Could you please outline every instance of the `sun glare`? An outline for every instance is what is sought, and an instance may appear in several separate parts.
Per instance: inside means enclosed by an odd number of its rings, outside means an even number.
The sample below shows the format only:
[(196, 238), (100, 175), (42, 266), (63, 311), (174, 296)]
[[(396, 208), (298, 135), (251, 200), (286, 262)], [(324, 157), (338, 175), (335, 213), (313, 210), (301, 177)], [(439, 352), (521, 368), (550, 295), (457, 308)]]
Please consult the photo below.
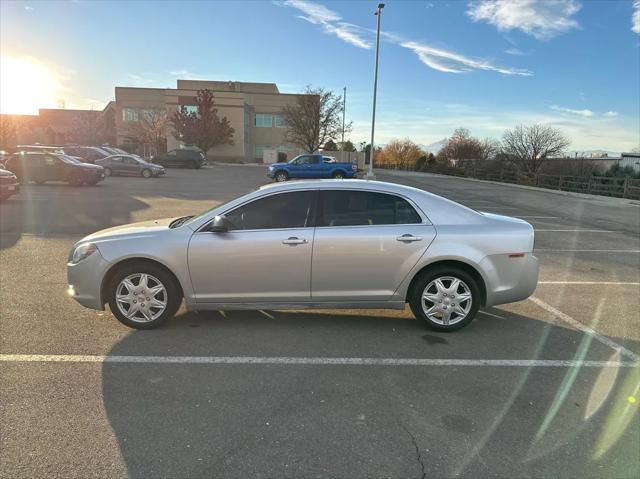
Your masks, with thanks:
[(15, 58), (2, 55), (0, 59), (0, 112), (11, 114), (37, 114), (39, 108), (56, 107), (56, 95), (59, 89), (55, 76), (45, 65), (29, 57)]

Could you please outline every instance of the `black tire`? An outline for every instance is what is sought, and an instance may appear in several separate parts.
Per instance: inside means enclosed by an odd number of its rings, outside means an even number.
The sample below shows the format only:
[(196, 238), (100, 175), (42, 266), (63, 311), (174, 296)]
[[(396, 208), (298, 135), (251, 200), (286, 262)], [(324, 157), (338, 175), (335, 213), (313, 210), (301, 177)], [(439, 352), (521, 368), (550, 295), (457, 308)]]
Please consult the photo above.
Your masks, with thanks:
[[(181, 290), (174, 277), (168, 271), (161, 267), (153, 264), (141, 262), (129, 264), (123, 267), (113, 275), (107, 288), (107, 297), (109, 306), (113, 315), (123, 324), (131, 328), (142, 330), (154, 329), (158, 327), (168, 319), (174, 316), (180, 306), (182, 299), (182, 295)], [(138, 273), (142, 273), (150, 275), (156, 278), (164, 286), (166, 293), (166, 308), (159, 317), (147, 322), (142, 322), (129, 319), (122, 312), (118, 306), (115, 299), (118, 286), (123, 279), (127, 277)]]
[(151, 178), (153, 175), (151, 170), (145, 168), (145, 169), (142, 170), (141, 175), (145, 178)]
[(111, 168), (107, 167), (104, 168), (104, 173), (105, 177), (107, 177), (112, 176), (112, 172)]
[[(481, 300), (481, 289), (478, 283), (474, 277), (464, 270), (454, 266), (449, 267), (436, 267), (430, 270), (425, 271), (413, 284), (409, 297), (409, 303), (412, 311), (416, 318), (423, 320), (430, 329), (443, 332), (450, 332), (463, 328), (473, 321), (479, 309)], [(471, 304), (467, 314), (460, 320), (451, 324), (442, 324), (429, 318), (423, 308), (423, 301), (422, 297), (425, 289), (431, 282), (443, 277), (459, 279), (466, 284), (471, 294)], [(456, 298), (451, 299), (450, 294), (449, 297), (444, 299), (445, 303), (449, 301), (449, 307), (454, 306)], [(430, 303), (427, 299), (424, 304), (428, 307)], [(449, 286), (451, 282), (447, 284), (445, 280), (444, 285)], [(462, 302), (463, 305), (467, 306), (466, 302)]]
[(279, 170), (281, 171), (277, 171), (274, 175), (274, 178), (276, 182), (283, 182), (288, 181), (289, 177), (288, 173), (283, 170)]
[(341, 171), (337, 171), (332, 174), (332, 178), (337, 179), (343, 179), (345, 178), (345, 174)]
[(198, 169), (198, 164), (194, 161), (190, 161), (188, 162), (187, 163), (187, 167), (191, 169)]

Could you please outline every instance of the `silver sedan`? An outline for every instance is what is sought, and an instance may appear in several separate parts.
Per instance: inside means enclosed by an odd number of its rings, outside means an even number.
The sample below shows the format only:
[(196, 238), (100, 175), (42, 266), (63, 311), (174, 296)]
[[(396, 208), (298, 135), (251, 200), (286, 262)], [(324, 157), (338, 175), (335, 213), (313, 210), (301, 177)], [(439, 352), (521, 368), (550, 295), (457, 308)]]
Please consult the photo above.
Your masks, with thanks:
[(118, 320), (134, 329), (153, 329), (175, 314), (184, 298), (187, 310), (341, 308), (384, 308), (403, 309), (408, 302), (415, 316), (437, 331), (452, 331), (470, 324), (479, 308), (522, 300), (531, 295), (537, 286), (538, 260), (533, 254), (534, 230), (530, 224), (520, 219), (480, 212), (419, 189), (382, 182), (354, 180), (318, 180), (269, 185), (193, 217), (157, 220), (111, 228), (89, 235), (74, 245), (68, 260), (68, 293), (85, 307), (103, 310), (106, 302)]

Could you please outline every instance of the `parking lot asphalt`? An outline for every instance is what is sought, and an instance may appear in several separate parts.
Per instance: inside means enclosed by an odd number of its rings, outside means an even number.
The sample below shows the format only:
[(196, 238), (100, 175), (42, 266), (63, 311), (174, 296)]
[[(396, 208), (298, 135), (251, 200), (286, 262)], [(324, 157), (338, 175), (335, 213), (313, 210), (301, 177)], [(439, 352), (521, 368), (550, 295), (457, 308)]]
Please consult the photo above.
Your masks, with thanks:
[(429, 331), (406, 311), (241, 311), (188, 313), (183, 309), (161, 330), (136, 332), (119, 324), (108, 311), (87, 311), (65, 295), (67, 254), (73, 243), (85, 235), (110, 226), (149, 219), (192, 214), (269, 182), (262, 167), (216, 165), (199, 171), (169, 169), (166, 179), (109, 178), (98, 187), (70, 187), (62, 184), (30, 185), (0, 208), (0, 477), (135, 477), (295, 477), (378, 478), (502, 477), (621, 478), (640, 476), (640, 367), (640, 206), (598, 198), (581, 198), (455, 178), (378, 171), (378, 179), (416, 186), (483, 211), (525, 218), (536, 228), (535, 252), (541, 261), (540, 284), (532, 299), (482, 311), (470, 326), (451, 335)]

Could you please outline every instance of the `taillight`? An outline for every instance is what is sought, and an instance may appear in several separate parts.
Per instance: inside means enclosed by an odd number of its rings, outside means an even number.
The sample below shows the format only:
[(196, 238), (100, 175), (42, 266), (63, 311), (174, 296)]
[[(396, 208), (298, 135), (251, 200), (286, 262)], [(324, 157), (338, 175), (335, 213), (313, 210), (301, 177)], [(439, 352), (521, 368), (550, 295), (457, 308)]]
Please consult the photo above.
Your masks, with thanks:
[(519, 258), (524, 257), (524, 253), (512, 253), (507, 256), (510, 258)]

